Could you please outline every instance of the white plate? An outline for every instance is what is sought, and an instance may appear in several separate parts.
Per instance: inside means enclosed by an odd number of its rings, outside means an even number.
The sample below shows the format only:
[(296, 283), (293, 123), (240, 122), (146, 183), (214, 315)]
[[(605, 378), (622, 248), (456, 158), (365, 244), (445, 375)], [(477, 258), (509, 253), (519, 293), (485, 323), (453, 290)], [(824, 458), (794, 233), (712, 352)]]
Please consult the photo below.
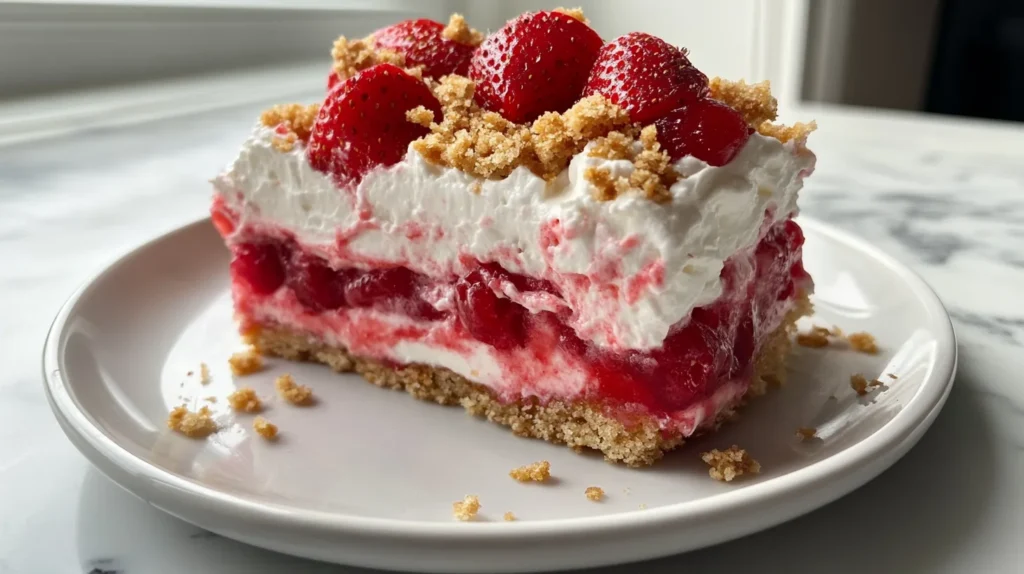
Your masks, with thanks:
[[(737, 423), (680, 448), (651, 469), (633, 470), (539, 441), (517, 438), (503, 428), (469, 417), (460, 409), (428, 404), (319, 367), (272, 360), (270, 370), (243, 379), (271, 402), (265, 416), (281, 427), (281, 441), (271, 445), (252, 433), (250, 415), (233, 415), (223, 398), (235, 387), (225, 360), (239, 344), (232, 319), (227, 280), (228, 255), (208, 220), (191, 224), (139, 248), (118, 260), (71, 297), (55, 320), (44, 349), (44, 374), (52, 407), (67, 436), (105, 475), (158, 508), (216, 533), (275, 550), (328, 561), (393, 569), (428, 571), (523, 571), (611, 564), (676, 553), (728, 540), (786, 521), (844, 495), (882, 472), (915, 444), (936, 416), (950, 389), (956, 363), (956, 343), (950, 322), (938, 298), (916, 275), (862, 241), (805, 218), (805, 264), (816, 280), (816, 322), (876, 334), (884, 353), (871, 356), (835, 349), (795, 349), (788, 386), (750, 404)], [(191, 440), (166, 430), (167, 411), (185, 400), (194, 405), (211, 394), (222, 398), (212, 406), (224, 430), (207, 440)], [(712, 481), (698, 455), (704, 449), (740, 444), (762, 463), (762, 474), (728, 484)], [(286, 371), (313, 388), (321, 401), (313, 408), (292, 408), (274, 400), (272, 377)], [(545, 458), (557, 479), (553, 484), (520, 484), (507, 477), (511, 468)], [(483, 506), (478, 523), (458, 523), (451, 517), (451, 503), (467, 494), (478, 494)], [(848, 385), (854, 371), (885, 380), (890, 372), (899, 378), (862, 399)], [(817, 427), (820, 439), (801, 443), (794, 435), (797, 427)], [(593, 484), (606, 490), (607, 500), (594, 504), (582, 491)], [(200, 362), (209, 363), (213, 381), (204, 387), (196, 380)], [(505, 511), (515, 512), (517, 522), (503, 522)]]

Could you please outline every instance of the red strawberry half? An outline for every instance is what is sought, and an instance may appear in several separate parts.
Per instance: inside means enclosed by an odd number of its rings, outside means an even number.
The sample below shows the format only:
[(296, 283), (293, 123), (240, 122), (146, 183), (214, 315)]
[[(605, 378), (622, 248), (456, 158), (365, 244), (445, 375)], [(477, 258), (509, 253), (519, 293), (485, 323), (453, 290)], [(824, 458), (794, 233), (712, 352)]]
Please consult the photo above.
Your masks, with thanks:
[(392, 50), (405, 56), (407, 67), (424, 66), (424, 73), (426, 77), (438, 78), (450, 74), (466, 75), (474, 47), (446, 39), (442, 35), (445, 26), (437, 21), (426, 19), (415, 19), (401, 22), (377, 31), (373, 35), (375, 48)]
[(536, 12), (521, 15), (487, 38), (474, 53), (468, 74), (477, 84), (476, 99), (482, 107), (499, 113), (508, 120), (519, 123), (529, 122), (547, 111), (561, 112), (572, 106), (580, 97), (592, 66), (603, 43), (595, 31), (585, 24), (567, 15), (554, 12)]
[(700, 99), (674, 111), (655, 122), (659, 142), (674, 161), (689, 154), (714, 166), (721, 166), (727, 164), (737, 155), (749, 138), (752, 130), (738, 112), (723, 103), (710, 99)]
[(683, 51), (658, 38), (645, 33), (633, 32), (620, 37), (605, 45), (600, 51), (585, 88), (584, 95), (600, 94), (627, 111), (632, 121), (647, 124), (688, 102), (704, 96), (708, 93), (708, 78), (690, 63)]
[(359, 180), (366, 171), (378, 165), (391, 165), (401, 160), (410, 142), (426, 134), (430, 130), (406, 120), (406, 111), (422, 105), (433, 112), (435, 120), (439, 121), (442, 116), (440, 104), (424, 83), (391, 64), (379, 64), (366, 69), (338, 85), (330, 91), (320, 110), (311, 132), (307, 153), (310, 164), (314, 169), (334, 175), (340, 186)]

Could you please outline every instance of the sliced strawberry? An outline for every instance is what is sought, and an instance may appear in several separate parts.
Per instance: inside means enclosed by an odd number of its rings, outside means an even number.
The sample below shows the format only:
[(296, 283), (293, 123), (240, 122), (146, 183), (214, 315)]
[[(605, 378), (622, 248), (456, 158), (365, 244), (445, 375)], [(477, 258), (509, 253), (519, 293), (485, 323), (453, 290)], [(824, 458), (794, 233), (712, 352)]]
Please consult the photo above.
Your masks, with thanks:
[(334, 175), (340, 186), (359, 180), (364, 173), (375, 166), (396, 164), (405, 154), (409, 143), (430, 131), (423, 126), (407, 121), (406, 111), (422, 105), (434, 113), (435, 120), (440, 121), (442, 114), (440, 104), (424, 83), (391, 64), (378, 64), (362, 71), (332, 89), (321, 107), (311, 132), (307, 153), (310, 164), (314, 169)]
[(377, 31), (373, 35), (375, 49), (389, 49), (401, 54), (405, 57), (407, 67), (424, 66), (424, 76), (436, 78), (451, 74), (466, 75), (474, 47), (447, 39), (442, 36), (445, 25), (429, 19), (415, 19), (401, 22)]
[(675, 110), (655, 122), (659, 142), (674, 161), (686, 155), (691, 155), (713, 166), (721, 166), (727, 164), (737, 155), (749, 138), (752, 130), (737, 111), (722, 103), (711, 99), (701, 99)]
[(536, 12), (521, 15), (487, 38), (474, 53), (468, 75), (477, 83), (476, 98), (479, 104), (485, 108), (499, 113), (508, 120), (519, 123), (529, 122), (547, 111), (561, 112), (569, 108), (579, 99), (602, 43), (597, 33), (585, 24), (565, 14), (554, 12)]
[(654, 36), (637, 31), (620, 37), (605, 45), (601, 50), (591, 72), (584, 92), (585, 96), (599, 94), (626, 110), (633, 122), (647, 124), (688, 102), (704, 96), (708, 93), (708, 78), (690, 63), (683, 51)]

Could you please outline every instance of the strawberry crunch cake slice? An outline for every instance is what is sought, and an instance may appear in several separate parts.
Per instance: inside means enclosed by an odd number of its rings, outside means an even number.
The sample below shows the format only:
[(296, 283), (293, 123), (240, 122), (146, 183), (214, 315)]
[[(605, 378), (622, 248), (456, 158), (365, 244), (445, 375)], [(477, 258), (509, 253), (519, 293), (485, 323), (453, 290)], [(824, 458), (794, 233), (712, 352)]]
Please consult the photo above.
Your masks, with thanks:
[(745, 399), (781, 377), (795, 320), (808, 312), (812, 282), (801, 264), (802, 231), (794, 221), (797, 193), (816, 160), (804, 143), (814, 125), (779, 126), (768, 85), (709, 79), (690, 63), (686, 51), (642, 32), (604, 42), (576, 9), (525, 13), (485, 38), (456, 14), (447, 25), (425, 19), (402, 22), (359, 40), (337, 39), (326, 98), (321, 105), (280, 105), (266, 111), (234, 163), (214, 180), (213, 221), (230, 248), (233, 297), (243, 336), (262, 354), (326, 363), (338, 371), (355, 371), (377, 385), (405, 390), (418, 398), (463, 406), (522, 435), (601, 451), (609, 459), (632, 465), (648, 465), (695, 433), (713, 429)]

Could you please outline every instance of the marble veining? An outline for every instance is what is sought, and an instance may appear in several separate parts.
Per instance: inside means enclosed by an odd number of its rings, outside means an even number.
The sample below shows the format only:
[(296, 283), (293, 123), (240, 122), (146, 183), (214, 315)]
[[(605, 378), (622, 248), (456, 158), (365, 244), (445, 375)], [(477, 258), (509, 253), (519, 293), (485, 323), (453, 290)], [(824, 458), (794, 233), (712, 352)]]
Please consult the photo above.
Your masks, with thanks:
[[(966, 572), (1019, 571), (1024, 561), (1019, 538), (1024, 529), (1024, 352), (1024, 203), (1024, 129), (934, 118), (888, 119), (872, 113), (822, 109), (814, 111), (821, 130), (811, 138), (820, 162), (801, 199), (803, 212), (865, 237), (922, 275), (950, 308), (962, 351), (959, 376), (946, 408), (920, 444), (883, 476), (838, 502), (785, 525), (726, 545), (649, 563), (648, 572), (752, 569), (827, 572)], [(198, 530), (126, 494), (93, 469), (64, 438), (49, 411), (40, 385), (39, 353), (49, 322), (68, 293), (99, 267), (133, 245), (205, 213), (209, 176), (230, 160), (258, 110), (238, 109), (123, 128), (101, 129), (0, 150), (0, 338), (0, 360), (6, 370), (0, 380), (0, 436), (0, 574), (228, 572), (366, 572), (299, 560), (247, 546)], [(626, 566), (597, 570), (608, 574), (634, 571)]]

